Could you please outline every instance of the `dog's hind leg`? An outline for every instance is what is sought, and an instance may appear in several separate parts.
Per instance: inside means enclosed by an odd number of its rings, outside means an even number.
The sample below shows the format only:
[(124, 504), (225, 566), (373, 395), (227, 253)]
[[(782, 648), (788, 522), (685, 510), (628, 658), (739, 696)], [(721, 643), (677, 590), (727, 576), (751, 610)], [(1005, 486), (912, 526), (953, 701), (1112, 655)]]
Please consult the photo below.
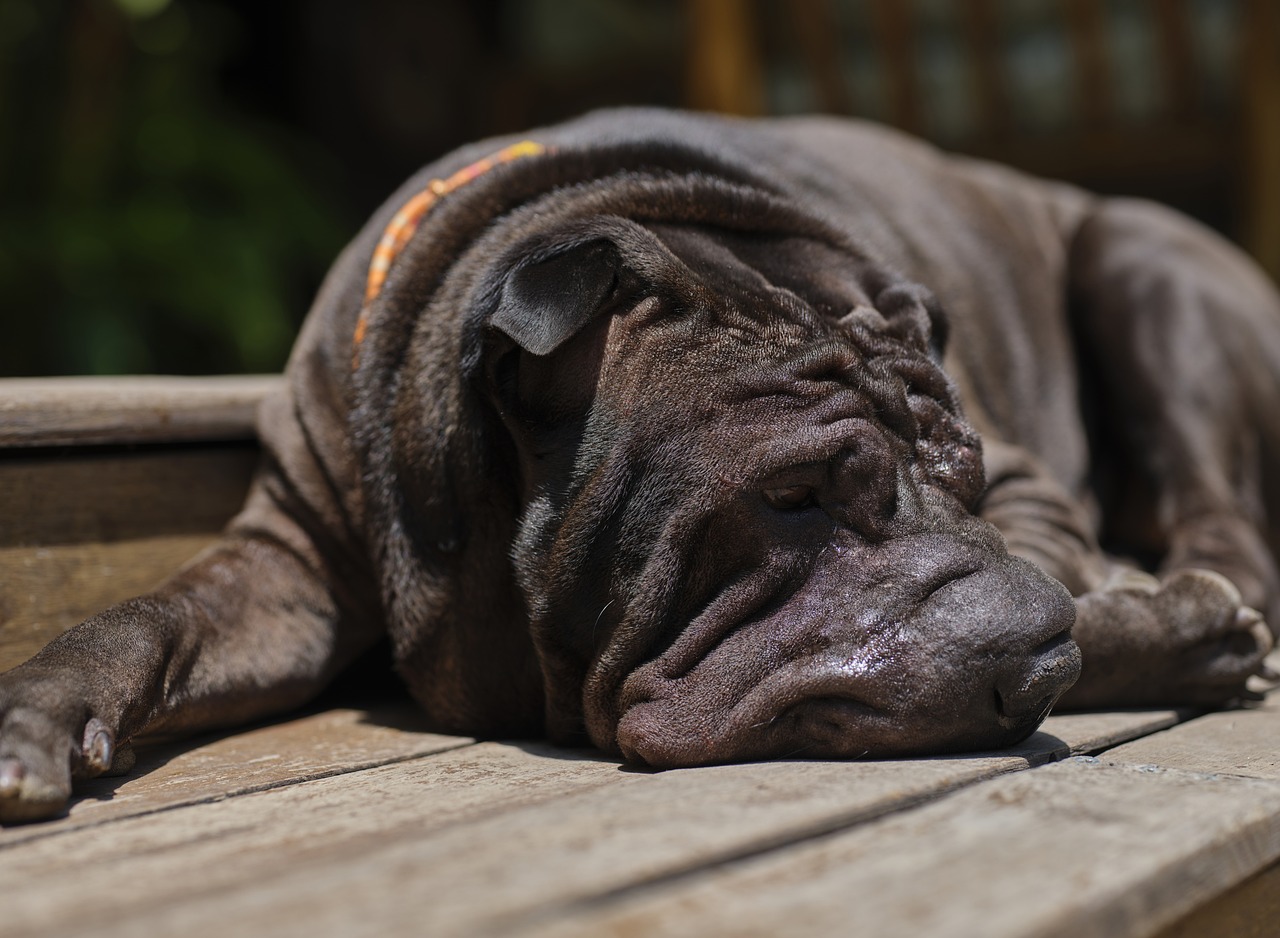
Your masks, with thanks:
[[(1119, 200), (1102, 203), (1075, 236), (1070, 259), (1071, 310), (1087, 387), (1096, 392), (1093, 435), (1108, 442), (1096, 450), (1101, 474), (1115, 482), (1103, 497), (1102, 539), (1110, 549), (1152, 549), (1155, 579), (1126, 573), (1079, 597), (1077, 635), (1085, 654), (1085, 673), (1070, 702), (1090, 704), (1212, 702), (1239, 695), (1270, 644), (1261, 613), (1280, 625), (1280, 578), (1274, 557), (1280, 451), (1280, 299), (1259, 272), (1233, 248), (1194, 224), (1152, 204)], [(1142, 532), (1115, 519), (1146, 518)]]

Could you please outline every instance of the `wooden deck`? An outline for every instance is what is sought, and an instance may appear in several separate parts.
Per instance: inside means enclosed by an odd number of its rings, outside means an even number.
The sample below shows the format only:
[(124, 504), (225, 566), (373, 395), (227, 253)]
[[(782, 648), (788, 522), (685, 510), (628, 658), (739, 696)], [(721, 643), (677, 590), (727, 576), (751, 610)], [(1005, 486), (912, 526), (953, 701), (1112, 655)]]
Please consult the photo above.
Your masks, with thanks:
[[(346, 696), (292, 718), (230, 734), (144, 748), (130, 777), (98, 780), (84, 789), (66, 817), (49, 823), (0, 828), (0, 935), (537, 935), (1153, 936), (1275, 936), (1280, 923), (1280, 699), (1254, 709), (1209, 713), (1152, 711), (1057, 715), (1018, 749), (960, 757), (872, 762), (791, 761), (650, 773), (599, 755), (526, 742), (483, 742), (425, 732), (407, 700), (388, 690), (374, 698)], [(91, 433), (84, 448), (58, 449), (30, 434), (0, 454), (0, 667), (8, 667), (85, 603), (74, 594), (92, 584), (98, 601), (159, 573), (211, 535), (205, 523), (235, 499), (217, 489), (204, 509), (181, 473), (224, 463), (242, 488), (248, 464), (234, 420), (170, 450), (155, 436), (124, 450)], [(171, 509), (115, 511), (117, 489), (130, 492), (157, 466), (169, 466), (148, 491)], [(184, 501), (164, 494), (171, 483), (190, 496)]]
[[(782, 762), (651, 773), (629, 769), (592, 751), (567, 751), (536, 743), (479, 742), (420, 731), (407, 704), (333, 708), (241, 733), (146, 750), (130, 778), (96, 780), (61, 821), (0, 829), (0, 931), (5, 935), (275, 934), (304, 935), (682, 935), (1149, 936), (1268, 868), (1280, 855), (1280, 706), (1199, 716), (1163, 711), (1056, 716), (1019, 749), (964, 757), (878, 762)], [(1253, 917), (1275, 929), (1276, 891), (1271, 882), (1269, 918)]]

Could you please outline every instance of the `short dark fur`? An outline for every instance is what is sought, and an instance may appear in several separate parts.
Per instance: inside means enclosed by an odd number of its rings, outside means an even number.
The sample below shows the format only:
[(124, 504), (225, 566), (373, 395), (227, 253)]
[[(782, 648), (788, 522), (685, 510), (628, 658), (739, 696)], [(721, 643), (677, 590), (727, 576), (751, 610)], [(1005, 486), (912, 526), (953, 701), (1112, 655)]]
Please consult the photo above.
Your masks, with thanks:
[[(532, 135), (553, 151), (499, 166), (440, 200), (393, 266), (358, 347), (352, 343), (373, 243), (408, 195), (512, 141), (477, 143), (426, 168), (387, 203), (333, 267), (294, 350), (285, 391), (265, 404), (259, 424), (266, 456), (246, 506), (219, 543), (156, 592), (91, 618), (0, 679), (0, 821), (50, 816), (62, 808), (75, 777), (105, 772), (135, 733), (232, 724), (302, 703), (379, 636), (390, 635), (400, 673), (440, 730), (581, 739), (657, 767), (793, 754), (851, 757), (990, 748), (1025, 738), (1061, 696), (1074, 705), (1221, 703), (1244, 696), (1272, 641), (1257, 608), (1280, 622), (1280, 300), (1249, 262), (1209, 233), (1154, 205), (1105, 199), (943, 154), (890, 132), (837, 119), (749, 122), (648, 111), (604, 112)], [(1118, 558), (1158, 557), (1150, 571)]]

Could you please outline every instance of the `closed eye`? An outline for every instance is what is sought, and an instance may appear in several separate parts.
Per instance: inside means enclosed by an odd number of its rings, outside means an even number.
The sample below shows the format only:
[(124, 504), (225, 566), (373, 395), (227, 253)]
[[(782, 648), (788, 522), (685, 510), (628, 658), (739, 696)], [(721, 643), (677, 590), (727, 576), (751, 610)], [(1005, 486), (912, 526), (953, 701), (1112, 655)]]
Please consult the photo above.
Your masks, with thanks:
[(808, 485), (800, 484), (762, 490), (765, 501), (772, 507), (781, 510), (796, 510), (810, 507), (815, 504), (815, 491), (813, 487)]

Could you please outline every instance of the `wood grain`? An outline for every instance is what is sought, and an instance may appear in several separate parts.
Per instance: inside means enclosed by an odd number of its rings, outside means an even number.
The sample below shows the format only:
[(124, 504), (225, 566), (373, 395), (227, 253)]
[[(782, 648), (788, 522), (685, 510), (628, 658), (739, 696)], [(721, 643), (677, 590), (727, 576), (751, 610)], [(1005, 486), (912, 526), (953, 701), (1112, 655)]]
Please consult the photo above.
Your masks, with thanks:
[(81, 444), (231, 440), (253, 439), (256, 410), (263, 397), (281, 385), (280, 376), (249, 376), (181, 377), (158, 376), (82, 377), (47, 379), (0, 379), (0, 447), (24, 447)]
[[(467, 838), (478, 818), (497, 818), (499, 830), (519, 829), (521, 808), (528, 809), (579, 790), (612, 785), (626, 778), (615, 762), (598, 756), (536, 745), (518, 746), (487, 743), (441, 753), (131, 818), (127, 822), (103, 824), (0, 849), (0, 883), (6, 936), (133, 928), (204, 898), (220, 909), (195, 929), (222, 935), (232, 933), (218, 922), (235, 907), (246, 913), (255, 907), (258, 886), (314, 869), (329, 887), (392, 843), (436, 842), (433, 835)], [(408, 887), (402, 898), (416, 902), (420, 894), (431, 894), (433, 870), (403, 870), (394, 880)], [(503, 833), (491, 846), (501, 850)], [(346, 899), (334, 894), (334, 905)]]
[(1261, 707), (1208, 714), (1185, 725), (1149, 736), (1108, 751), (1104, 757), (1108, 762), (1156, 765), (1202, 772), (1231, 774), (1280, 781), (1280, 702), (1274, 695)]
[(881, 936), (1073, 936), (1136, 938), (1152, 934), (1197, 905), (1267, 865), (1280, 854), (1280, 784), (1270, 781), (1113, 765), (1084, 757), (983, 783), (914, 811), (905, 811), (841, 835), (667, 886), (619, 896), (616, 901), (564, 907), (563, 913), (514, 933), (545, 935), (823, 935), (856, 933)]
[[(147, 931), (210, 934), (217, 930), (322, 934), (379, 933), (477, 933), (642, 884), (701, 876), (703, 871), (871, 821), (985, 779), (1025, 768), (1120, 732), (1118, 720), (1090, 726), (1076, 721), (1080, 739), (1038, 733), (1021, 748), (987, 755), (878, 762), (780, 762), (655, 773), (622, 770), (609, 758), (542, 746), (488, 744), (206, 804), (197, 804), (74, 832), (74, 851), (67, 837), (48, 837), (18, 847), (12, 866), (0, 859), (0, 892), (7, 896), (6, 919), (15, 929), (72, 928), (94, 914), (95, 927), (111, 933)], [(145, 903), (119, 893), (126, 882), (148, 882)], [(1130, 727), (1150, 725), (1152, 713), (1131, 715)]]
[(132, 539), (219, 531), (241, 506), (257, 457), (256, 446), (246, 444), (176, 448), (147, 447), (124, 451), (71, 450), (56, 456), (25, 457), (9, 455), (0, 462), (0, 548), (115, 542)]
[(1063, 740), (1072, 755), (1092, 754), (1176, 725), (1194, 715), (1195, 711), (1153, 708), (1112, 711), (1052, 714), (1042, 726), (1039, 732)]
[(1158, 934), (1157, 938), (1275, 938), (1280, 920), (1280, 865), (1275, 865), (1202, 907)]
[(125, 452), (74, 449), (65, 456), (9, 455), (0, 460), (0, 671), (16, 665), (62, 631), (109, 605), (150, 590), (209, 544), (242, 504), (258, 456), (254, 444), (178, 448), (147, 447)]
[(0, 827), (0, 849), (139, 816), (309, 781), (337, 774), (354, 772), (472, 745), (475, 740), (423, 731), (421, 713), (411, 705), (389, 705), (372, 709), (338, 708), (226, 734), (138, 748), (138, 765), (125, 777), (96, 779), (80, 785), (67, 816), (47, 823)]
[(137, 539), (108, 544), (63, 545), (45, 548), (0, 548), (0, 672), (18, 665), (62, 632), (108, 606), (149, 591), (215, 539), (213, 533)]

